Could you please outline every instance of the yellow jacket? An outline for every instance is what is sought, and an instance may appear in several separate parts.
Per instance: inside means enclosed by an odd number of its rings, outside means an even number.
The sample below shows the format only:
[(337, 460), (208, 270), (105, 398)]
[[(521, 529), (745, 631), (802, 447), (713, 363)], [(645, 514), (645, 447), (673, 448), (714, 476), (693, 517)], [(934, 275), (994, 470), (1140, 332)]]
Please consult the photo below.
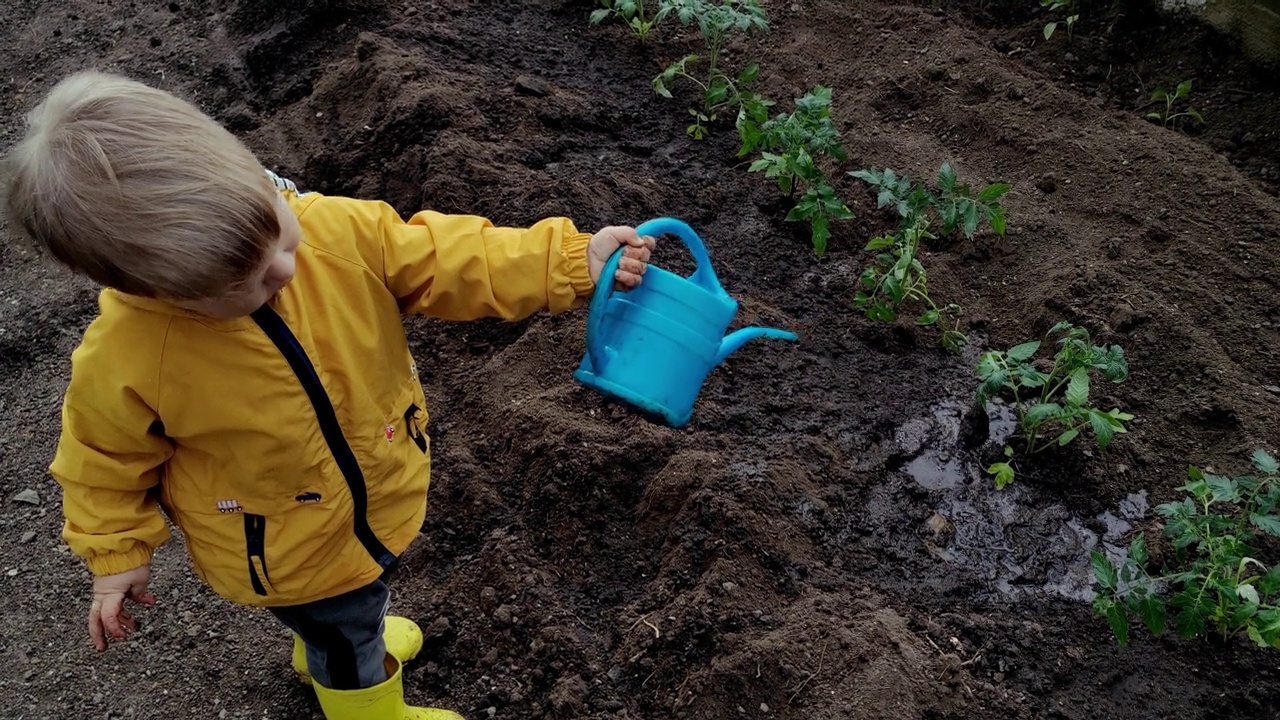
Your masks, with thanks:
[(405, 223), (388, 204), (283, 190), (304, 231), (294, 279), (266, 310), (232, 321), (211, 320), (153, 301), (104, 290), (99, 313), (72, 357), (72, 375), (63, 406), (63, 432), (50, 470), (64, 490), (64, 539), (96, 575), (115, 574), (143, 565), (170, 536), (161, 508), (183, 532), (196, 571), (218, 594), (237, 603), (260, 606), (291, 605), (337, 595), (374, 581), (417, 536), (425, 514), (429, 476), (426, 404), (403, 329), (401, 314), (423, 314), (456, 321), (492, 316), (516, 320), (545, 309), (556, 314), (577, 307), (592, 290), (585, 253), (589, 237), (563, 218), (546, 219), (526, 229), (497, 228), (484, 218), (422, 211)]

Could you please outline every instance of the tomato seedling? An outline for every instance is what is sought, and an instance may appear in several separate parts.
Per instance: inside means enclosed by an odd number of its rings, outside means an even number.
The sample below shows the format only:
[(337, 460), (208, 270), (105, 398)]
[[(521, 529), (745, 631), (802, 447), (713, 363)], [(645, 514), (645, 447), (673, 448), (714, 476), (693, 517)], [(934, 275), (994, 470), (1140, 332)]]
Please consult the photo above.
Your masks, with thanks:
[(1173, 614), (1173, 627), (1179, 636), (1189, 638), (1215, 631), (1224, 639), (1243, 632), (1257, 645), (1280, 649), (1280, 565), (1274, 556), (1276, 538), (1280, 538), (1280, 464), (1265, 450), (1257, 450), (1251, 458), (1258, 475), (1230, 477), (1205, 473), (1193, 465), (1188, 468), (1188, 481), (1178, 489), (1189, 494), (1180, 501), (1159, 505), (1155, 512), (1165, 519), (1164, 533), (1174, 549), (1173, 568), (1166, 563), (1155, 577), (1148, 572), (1149, 560), (1145, 536), (1139, 532), (1118, 567), (1103, 552), (1092, 551), (1091, 560), (1098, 592), (1092, 608), (1107, 619), (1120, 646), (1128, 643), (1130, 614), (1140, 618), (1154, 636), (1162, 633), (1169, 615)]
[(865, 269), (860, 279), (861, 288), (855, 293), (854, 304), (871, 320), (892, 321), (898, 318), (900, 306), (909, 301), (921, 301), (926, 309), (915, 321), (920, 327), (937, 325), (942, 328), (940, 343), (947, 350), (955, 352), (968, 343), (968, 339), (958, 328), (962, 307), (953, 303), (940, 306), (929, 296), (927, 272), (918, 257), (921, 239), (935, 238), (928, 230), (929, 219), (923, 214), (913, 215), (912, 222), (896, 234), (873, 238), (864, 249), (871, 251), (879, 251)]
[(982, 219), (986, 219), (997, 234), (1003, 235), (1006, 228), (1006, 211), (998, 201), (1012, 187), (1006, 183), (994, 183), (985, 187), (975, 196), (968, 184), (959, 184), (951, 165), (944, 163), (938, 173), (938, 195), (889, 168), (852, 171), (850, 175), (866, 182), (877, 190), (877, 208), (893, 206), (901, 220), (895, 233), (871, 239), (865, 249), (878, 252), (864, 271), (854, 303), (869, 319), (891, 321), (898, 317), (901, 305), (908, 301), (921, 301), (926, 309), (916, 320), (917, 325), (941, 327), (940, 344), (948, 351), (956, 352), (968, 343), (968, 338), (959, 329), (959, 318), (964, 308), (954, 303), (938, 303), (928, 294), (927, 273), (919, 259), (920, 241), (940, 238), (929, 230), (931, 213), (937, 216), (943, 237), (950, 236), (958, 228), (971, 238)]
[(763, 172), (767, 178), (776, 179), (780, 191), (790, 198), (802, 187), (805, 191), (787, 216), (787, 221), (809, 221), (811, 229), (811, 243), (819, 257), (824, 253), (830, 236), (830, 221), (851, 219), (853, 214), (828, 183), (817, 161), (825, 155), (841, 162), (848, 157), (839, 139), (839, 132), (830, 116), (832, 93), (828, 87), (816, 86), (802, 97), (795, 100), (796, 112), (779, 114), (773, 118), (767, 118), (767, 109), (773, 102), (763, 98), (754, 98), (752, 104), (740, 109), (737, 124), (742, 144), (738, 153), (739, 158), (758, 151), (761, 156), (750, 165), (749, 172)]
[(672, 9), (672, 3), (655, 0), (656, 9), (651, 16), (647, 15), (644, 0), (598, 0), (601, 7), (591, 13), (589, 23), (596, 26), (612, 15), (620, 19), (643, 44), (647, 38), (648, 34), (662, 22)]
[(691, 54), (671, 64), (652, 81), (653, 90), (662, 97), (672, 98), (670, 87), (679, 78), (684, 78), (701, 88), (703, 99), (701, 108), (690, 108), (689, 112), (694, 119), (686, 131), (697, 140), (706, 137), (709, 126), (725, 108), (739, 109), (755, 96), (742, 89), (757, 80), (759, 65), (753, 62), (732, 78), (721, 67), (721, 51), (729, 33), (738, 32), (748, 35), (756, 31), (768, 31), (767, 17), (756, 0), (664, 0), (663, 5), (686, 27), (696, 23), (707, 47), (707, 67), (703, 75), (695, 76), (689, 67), (700, 60), (698, 54)]
[[(1045, 337), (1061, 334), (1060, 347), (1047, 374), (1036, 368), (1033, 358), (1043, 344), (1038, 340), (1024, 343), (1004, 351), (983, 352), (975, 371), (980, 380), (976, 400), (980, 407), (991, 397), (1006, 393), (1012, 401), (1018, 419), (1023, 452), (1033, 455), (1055, 445), (1064, 446), (1086, 432), (1091, 432), (1099, 448), (1105, 451), (1115, 435), (1127, 432), (1125, 424), (1134, 417), (1116, 408), (1104, 411), (1090, 405), (1091, 373), (1098, 372), (1109, 382), (1120, 383), (1128, 377), (1128, 366), (1122, 348), (1117, 345), (1104, 346), (1093, 344), (1089, 331), (1063, 321), (1052, 327)], [(1014, 481), (1014, 470), (1010, 462), (994, 463), (988, 470), (1001, 488)], [(1013, 457), (1012, 447), (1007, 447), (1006, 457)]]

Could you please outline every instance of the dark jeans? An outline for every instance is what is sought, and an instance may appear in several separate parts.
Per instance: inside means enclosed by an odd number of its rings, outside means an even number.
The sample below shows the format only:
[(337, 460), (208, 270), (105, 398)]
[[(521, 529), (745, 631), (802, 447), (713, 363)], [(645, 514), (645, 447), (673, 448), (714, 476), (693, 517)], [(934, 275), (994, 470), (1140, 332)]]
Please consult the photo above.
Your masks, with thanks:
[(388, 586), (380, 579), (364, 587), (335, 597), (295, 606), (270, 608), (273, 614), (302, 638), (306, 648), (307, 667), (313, 681), (324, 687), (337, 690), (352, 690), (376, 686), (387, 679), (384, 663), (386, 649), (383, 637), (383, 621), (389, 605)]

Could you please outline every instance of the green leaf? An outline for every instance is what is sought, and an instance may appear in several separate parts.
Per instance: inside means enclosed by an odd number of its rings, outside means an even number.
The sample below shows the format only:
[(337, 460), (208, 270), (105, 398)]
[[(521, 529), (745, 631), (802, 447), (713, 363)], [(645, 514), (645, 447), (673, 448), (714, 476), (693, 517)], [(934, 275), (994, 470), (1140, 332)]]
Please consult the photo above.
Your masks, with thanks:
[(956, 174), (949, 163), (943, 163), (940, 168), (937, 181), (939, 186), (945, 193), (950, 194), (954, 189), (956, 181)]
[(1031, 388), (1038, 388), (1043, 386), (1047, 380), (1047, 376), (1039, 372), (1032, 365), (1024, 364), (1017, 368), (1020, 386)]
[(835, 200), (834, 205), (827, 203), (827, 211), (831, 218), (837, 220), (846, 220), (853, 219), (856, 215), (842, 202)]
[(1127, 614), (1124, 606), (1117, 604), (1112, 604), (1107, 610), (1107, 617), (1113, 632), (1121, 646), (1127, 645), (1129, 624)]
[(1007, 352), (1007, 356), (1012, 360), (1016, 362), (1023, 362), (1029, 359), (1038, 351), (1041, 346), (1041, 341), (1030, 341), (1032, 342), (1023, 343), (1013, 347)]
[(1166, 615), (1166, 608), (1163, 599), (1153, 594), (1142, 599), (1138, 604), (1138, 612), (1151, 634), (1157, 636), (1163, 633)]
[(1023, 415), (1022, 424), (1026, 427), (1036, 427), (1044, 423), (1061, 415), (1064, 409), (1057, 403), (1039, 403), (1028, 408)]
[(994, 232), (1001, 236), (1005, 235), (1007, 224), (1005, 208), (1000, 207), (992, 209), (989, 216), (989, 221)]
[(895, 244), (896, 240), (893, 236), (884, 236), (871, 239), (863, 249), (867, 251), (873, 251), (891, 247)]
[(1246, 628), (1248, 637), (1256, 644), (1262, 647), (1269, 647), (1269, 642), (1268, 644), (1254, 624), (1249, 624)]
[(979, 202), (986, 204), (990, 204), (1001, 197), (1011, 189), (1011, 185), (1007, 183), (994, 183), (986, 187), (979, 193), (978, 198)]
[(879, 185), (879, 178), (872, 170), (858, 170), (846, 172), (848, 175), (866, 182), (873, 185)]
[(1090, 410), (1088, 413), (1089, 421), (1099, 447), (1102, 450), (1106, 450), (1114, 436), (1115, 430), (1110, 420), (1106, 415), (1095, 410)]
[(1115, 567), (1111, 561), (1102, 553), (1096, 550), (1092, 550), (1090, 555), (1091, 563), (1096, 581), (1104, 590), (1115, 590), (1117, 586), (1117, 572)]
[(821, 257), (825, 252), (830, 235), (829, 224), (828, 218), (824, 215), (818, 214), (811, 219), (811, 239), (813, 247), (817, 255)]
[(1253, 525), (1266, 534), (1276, 537), (1280, 537), (1280, 519), (1272, 515), (1266, 515), (1255, 513), (1250, 516), (1250, 520)]
[(868, 315), (869, 319), (891, 322), (895, 320), (897, 316), (896, 312), (882, 301), (878, 301), (868, 309)]
[(997, 489), (1002, 489), (1006, 487), (1014, 481), (1015, 475), (1014, 471), (1011, 465), (1007, 463), (1001, 462), (992, 464), (987, 470), (987, 473), (994, 476), (995, 484)]
[(812, 207), (808, 207), (801, 203), (792, 208), (785, 218), (786, 221), (793, 222), (807, 220), (813, 215), (814, 211)]
[(1050, 39), (1054, 33), (1058, 24), (1057, 22), (1052, 22), (1045, 25), (1043, 31), (1044, 36), (1046, 40)]
[(1148, 553), (1144, 534), (1140, 533), (1131, 544), (1128, 551), (1128, 556), (1135, 563), (1140, 566), (1145, 566), (1148, 559)]
[(598, 24), (604, 20), (609, 15), (610, 11), (607, 9), (599, 9), (592, 12), (589, 19), (590, 24)]
[(1177, 86), (1174, 98), (1175, 100), (1187, 97), (1192, 87), (1192, 80), (1185, 80)]
[(1239, 492), (1235, 481), (1228, 477), (1213, 475), (1206, 475), (1205, 479), (1212, 493), (1214, 501), (1218, 502), (1233, 501), (1239, 498)]
[(1066, 393), (1066, 401), (1071, 405), (1077, 407), (1083, 406), (1088, 402), (1089, 388), (1090, 390), (1088, 371), (1084, 368), (1078, 368), (1071, 373)]
[(906, 289), (899, 278), (895, 275), (891, 275), (885, 279), (883, 286), (885, 291), (892, 300), (895, 305), (901, 303), (905, 295)]
[(929, 326), (935, 324), (939, 318), (939, 311), (930, 309), (917, 318), (916, 324), (922, 326)]
[(966, 237), (972, 237), (976, 230), (980, 217), (980, 209), (978, 205), (969, 203), (965, 210), (964, 217), (964, 233)]
[(755, 82), (759, 74), (760, 66), (758, 62), (753, 62), (745, 68), (739, 73), (738, 80), (739, 84), (749, 84)]
[(1237, 596), (1242, 600), (1255, 606), (1261, 603), (1257, 589), (1253, 585), (1247, 584), (1237, 585), (1236, 592)]
[(1057, 442), (1059, 446), (1064, 446), (1076, 438), (1080, 432), (1078, 428), (1073, 428), (1062, 433), (1059, 437)]
[(665, 78), (665, 74), (659, 74), (652, 82), (653, 91), (661, 96), (669, 99), (673, 97), (666, 85)]
[(1174, 623), (1175, 629), (1179, 636), (1186, 638), (1190, 638), (1204, 632), (1205, 626), (1204, 618), (1201, 616), (1196, 608), (1189, 608), (1179, 613), (1175, 618)]
[(999, 392), (1009, 380), (1009, 373), (1002, 368), (993, 372), (985, 377), (980, 390), (987, 395), (993, 395)]
[(1186, 109), (1185, 114), (1191, 117), (1201, 124), (1205, 124), (1202, 115), (1195, 109), (1190, 107)]
[(1265, 576), (1258, 581), (1258, 587), (1260, 592), (1264, 597), (1268, 597), (1280, 591), (1280, 564), (1275, 564)]
[(1258, 449), (1252, 456), (1253, 463), (1260, 472), (1270, 475), (1274, 475), (1280, 472), (1280, 465), (1277, 460), (1264, 450)]

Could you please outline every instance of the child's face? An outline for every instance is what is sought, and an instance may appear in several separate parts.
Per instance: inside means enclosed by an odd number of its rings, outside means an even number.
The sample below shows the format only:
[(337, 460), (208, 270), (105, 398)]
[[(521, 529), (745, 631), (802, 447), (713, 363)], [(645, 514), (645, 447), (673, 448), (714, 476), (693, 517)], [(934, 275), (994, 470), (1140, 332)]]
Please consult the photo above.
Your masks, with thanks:
[(267, 302), (293, 279), (295, 271), (295, 255), (302, 238), (301, 229), (296, 216), (283, 199), (277, 196), (276, 210), (281, 230), (279, 240), (262, 266), (243, 285), (221, 297), (198, 301), (189, 301), (178, 303), (181, 307), (206, 316), (222, 319), (231, 319), (249, 315)]

